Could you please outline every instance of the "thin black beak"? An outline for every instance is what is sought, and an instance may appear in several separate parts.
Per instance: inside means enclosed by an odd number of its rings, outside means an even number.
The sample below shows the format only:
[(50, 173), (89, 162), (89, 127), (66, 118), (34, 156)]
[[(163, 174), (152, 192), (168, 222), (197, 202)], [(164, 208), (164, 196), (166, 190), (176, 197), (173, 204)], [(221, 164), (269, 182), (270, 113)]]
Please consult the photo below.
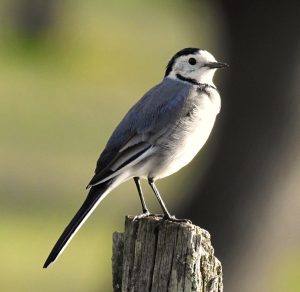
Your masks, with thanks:
[(219, 62), (209, 62), (211, 63), (207, 63), (206, 66), (207, 67), (212, 68), (210, 69), (218, 68), (222, 68), (229, 67), (229, 65), (225, 63)]

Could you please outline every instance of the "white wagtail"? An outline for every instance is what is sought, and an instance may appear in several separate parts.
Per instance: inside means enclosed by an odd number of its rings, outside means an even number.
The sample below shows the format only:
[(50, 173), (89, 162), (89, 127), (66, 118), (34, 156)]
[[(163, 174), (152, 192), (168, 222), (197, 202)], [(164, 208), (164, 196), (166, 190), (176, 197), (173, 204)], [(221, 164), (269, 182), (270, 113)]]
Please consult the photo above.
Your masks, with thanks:
[(168, 63), (164, 78), (160, 83), (148, 91), (128, 112), (114, 131), (101, 155), (97, 162), (94, 176), (88, 185), (89, 192), (85, 201), (56, 243), (45, 263), (44, 268), (48, 267), (61, 253), (81, 226), (106, 195), (123, 182), (133, 178), (137, 188), (141, 202), (143, 212), (138, 218), (150, 215), (144, 199), (140, 183), (140, 178), (145, 178), (154, 192), (163, 211), (164, 219), (176, 221), (175, 217), (171, 216), (164, 203), (154, 182), (176, 172), (190, 162), (202, 147), (210, 134), (221, 105), (220, 96), (213, 82), (213, 77), (216, 69), (226, 67), (226, 63), (220, 63), (207, 51), (195, 48), (186, 48), (175, 54)]

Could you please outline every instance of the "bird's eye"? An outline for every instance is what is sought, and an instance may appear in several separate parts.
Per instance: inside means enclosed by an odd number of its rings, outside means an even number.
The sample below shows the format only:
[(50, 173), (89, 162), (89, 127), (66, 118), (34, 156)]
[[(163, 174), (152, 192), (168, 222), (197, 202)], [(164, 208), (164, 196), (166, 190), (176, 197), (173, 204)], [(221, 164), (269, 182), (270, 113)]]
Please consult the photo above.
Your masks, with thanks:
[(191, 58), (188, 60), (189, 64), (194, 65), (197, 63), (197, 62), (195, 58)]

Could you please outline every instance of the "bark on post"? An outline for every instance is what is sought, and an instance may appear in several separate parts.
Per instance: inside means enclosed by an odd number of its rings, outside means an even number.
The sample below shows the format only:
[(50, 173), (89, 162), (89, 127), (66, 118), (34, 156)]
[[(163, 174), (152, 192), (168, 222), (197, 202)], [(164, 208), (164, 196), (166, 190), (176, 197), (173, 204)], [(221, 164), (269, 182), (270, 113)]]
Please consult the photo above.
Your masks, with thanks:
[(113, 255), (112, 259), (113, 273), (113, 292), (142, 292), (163, 292), (167, 291), (172, 292), (186, 292), (190, 291), (205, 292), (222, 292), (223, 290), (221, 262), (214, 256), (214, 250), (210, 241), (210, 234), (205, 230), (199, 227), (189, 223), (178, 223), (163, 220), (157, 217), (149, 217), (134, 221), (132, 216), (127, 216), (125, 222), (125, 233), (114, 232), (113, 237)]

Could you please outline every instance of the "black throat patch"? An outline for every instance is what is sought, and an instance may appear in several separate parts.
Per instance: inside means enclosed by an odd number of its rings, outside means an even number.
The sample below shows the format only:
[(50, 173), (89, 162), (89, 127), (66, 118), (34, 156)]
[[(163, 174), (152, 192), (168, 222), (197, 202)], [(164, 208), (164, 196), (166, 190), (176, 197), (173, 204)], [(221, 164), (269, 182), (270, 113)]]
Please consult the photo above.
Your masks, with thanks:
[(199, 83), (197, 80), (190, 78), (185, 77), (180, 74), (177, 73), (176, 76), (178, 79), (188, 82), (194, 85), (196, 85), (200, 87), (209, 87), (215, 89), (217, 88), (215, 86), (204, 83)]

